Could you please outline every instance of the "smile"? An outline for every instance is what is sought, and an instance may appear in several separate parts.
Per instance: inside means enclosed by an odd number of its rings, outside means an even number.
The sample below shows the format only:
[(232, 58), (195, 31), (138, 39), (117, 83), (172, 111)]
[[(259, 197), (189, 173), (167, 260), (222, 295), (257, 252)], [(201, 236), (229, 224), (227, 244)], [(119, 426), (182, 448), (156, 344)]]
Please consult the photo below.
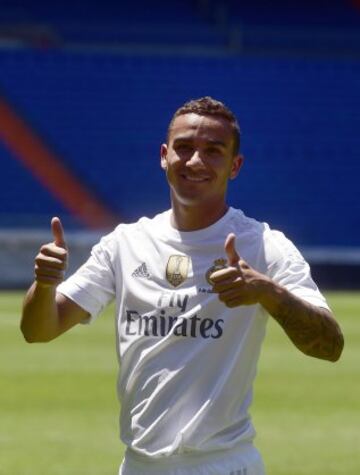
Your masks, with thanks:
[(188, 181), (195, 182), (204, 182), (209, 180), (209, 178), (207, 177), (192, 176), (182, 175), (182, 179), (183, 178)]

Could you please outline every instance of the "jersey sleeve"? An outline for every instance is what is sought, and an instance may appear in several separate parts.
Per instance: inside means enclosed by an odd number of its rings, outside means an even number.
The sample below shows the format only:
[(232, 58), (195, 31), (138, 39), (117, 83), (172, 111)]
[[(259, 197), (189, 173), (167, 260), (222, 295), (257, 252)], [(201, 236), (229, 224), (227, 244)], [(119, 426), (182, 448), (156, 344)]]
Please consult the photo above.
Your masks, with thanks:
[(89, 259), (72, 275), (58, 286), (57, 291), (72, 300), (90, 314), (90, 318), (84, 323), (89, 323), (94, 320), (115, 296), (115, 272), (113, 263), (114, 261), (114, 232), (100, 239), (100, 242), (93, 247)]
[(270, 230), (266, 231), (267, 237), (265, 244), (265, 256), (268, 263), (268, 274), (275, 282), (284, 287), (292, 293), (302, 299), (314, 305), (328, 309), (329, 307), (325, 298), (319, 290), (311, 275), (310, 267), (300, 252), (292, 242), (286, 238), (284, 234), (278, 231)]

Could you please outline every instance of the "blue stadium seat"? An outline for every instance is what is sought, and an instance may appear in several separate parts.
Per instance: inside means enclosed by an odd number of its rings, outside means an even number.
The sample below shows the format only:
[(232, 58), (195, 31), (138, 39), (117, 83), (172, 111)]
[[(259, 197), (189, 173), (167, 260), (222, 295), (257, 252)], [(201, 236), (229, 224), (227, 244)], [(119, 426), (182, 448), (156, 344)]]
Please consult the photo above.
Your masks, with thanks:
[[(247, 158), (239, 178), (231, 184), (230, 195), (232, 203), (260, 220), (266, 220), (285, 231), (301, 245), (327, 245), (358, 246), (359, 212), (359, 177), (360, 117), (357, 111), (360, 107), (360, 65), (357, 60), (254, 57), (220, 57), (216, 58), (131, 56), (115, 54), (20, 50), (16, 51), (0, 51), (1, 89), (6, 97), (75, 174), (111, 209), (128, 222), (144, 214), (152, 215), (168, 206), (168, 190), (159, 163), (159, 147), (166, 134), (166, 127), (173, 111), (187, 99), (209, 94), (227, 103), (238, 114), (242, 130), (242, 147)], [(44, 206), (45, 191), (32, 181), (30, 174), (15, 163), (3, 144), (0, 157), (6, 178), (0, 190), (0, 216), (33, 214), (40, 223), (50, 211), (67, 215), (66, 211), (50, 197)], [(77, 224), (69, 214), (68, 221)], [(23, 197), (31, 195), (31, 202)]]

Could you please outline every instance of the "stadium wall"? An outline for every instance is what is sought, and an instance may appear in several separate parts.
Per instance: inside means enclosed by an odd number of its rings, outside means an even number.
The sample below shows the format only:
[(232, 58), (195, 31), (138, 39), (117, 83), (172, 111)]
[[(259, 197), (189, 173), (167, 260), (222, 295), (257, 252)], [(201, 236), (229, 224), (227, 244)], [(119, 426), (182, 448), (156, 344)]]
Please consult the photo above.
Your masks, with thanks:
[[(15, 231), (11, 230), (0, 230), (0, 267), (2, 271), (0, 275), (0, 289), (24, 289), (29, 287), (34, 277), (34, 259), (41, 245), (53, 239), (49, 231), (24, 229)], [(360, 285), (360, 252), (355, 249), (340, 249), (325, 250), (318, 248), (300, 248), (301, 252), (310, 264), (313, 277), (321, 289), (338, 289), (358, 290)], [(67, 270), (67, 275), (71, 275), (89, 256), (92, 246), (98, 242), (103, 232), (75, 231), (69, 231), (66, 236), (67, 243), (69, 250), (69, 266)]]

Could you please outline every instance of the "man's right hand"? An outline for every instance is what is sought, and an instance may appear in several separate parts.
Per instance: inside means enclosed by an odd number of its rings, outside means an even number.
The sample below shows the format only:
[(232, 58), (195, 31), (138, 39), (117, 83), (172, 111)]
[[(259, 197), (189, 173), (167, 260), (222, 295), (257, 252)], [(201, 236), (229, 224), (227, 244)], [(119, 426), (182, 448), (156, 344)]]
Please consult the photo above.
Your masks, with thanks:
[(43, 245), (35, 259), (35, 281), (29, 289), (25, 297), (20, 327), (26, 342), (47, 342), (57, 337), (79, 323), (89, 318), (90, 314), (72, 300), (56, 290), (57, 285), (63, 281), (67, 262), (68, 252), (65, 240), (63, 228), (59, 218), (54, 217), (51, 222), (51, 226), (53, 237), (53, 242)]
[(54, 216), (51, 221), (51, 228), (54, 239), (53, 242), (43, 245), (35, 259), (35, 279), (38, 285), (45, 287), (55, 287), (63, 281), (68, 258), (68, 251), (65, 239), (63, 227), (59, 218)]

